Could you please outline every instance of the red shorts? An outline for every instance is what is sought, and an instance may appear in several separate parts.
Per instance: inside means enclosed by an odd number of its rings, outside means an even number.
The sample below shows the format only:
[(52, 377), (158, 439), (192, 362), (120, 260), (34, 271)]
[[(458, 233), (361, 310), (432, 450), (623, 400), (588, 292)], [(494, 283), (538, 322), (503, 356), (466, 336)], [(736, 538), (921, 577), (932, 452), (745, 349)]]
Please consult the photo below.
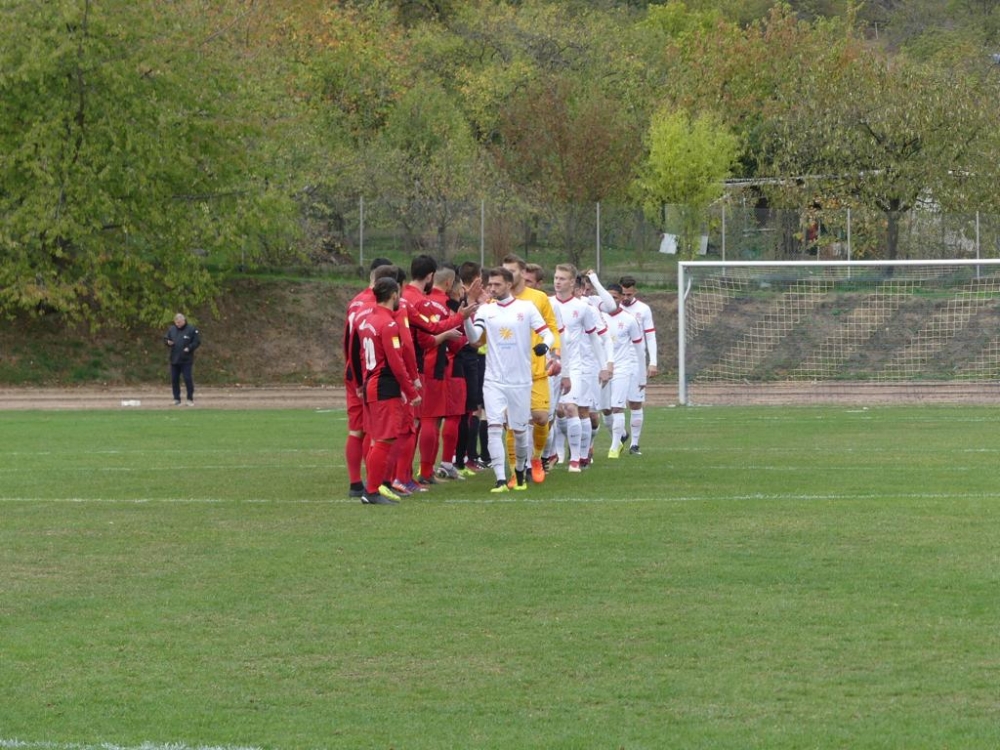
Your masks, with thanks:
[(357, 387), (352, 381), (345, 381), (346, 400), (348, 427), (348, 431), (355, 432), (364, 432), (364, 404), (362, 399), (358, 394)]
[(422, 399), (420, 416), (424, 418), (434, 418), (447, 416), (449, 403), (448, 388), (450, 380), (437, 380), (431, 378), (423, 380)]
[(372, 440), (393, 440), (400, 436), (407, 428), (407, 423), (412, 424), (412, 409), (400, 398), (393, 398), (385, 400), (373, 401), (365, 404), (365, 430)]
[(459, 416), (466, 413), (466, 400), (467, 386), (465, 378), (449, 377), (447, 380), (447, 414), (450, 416)]

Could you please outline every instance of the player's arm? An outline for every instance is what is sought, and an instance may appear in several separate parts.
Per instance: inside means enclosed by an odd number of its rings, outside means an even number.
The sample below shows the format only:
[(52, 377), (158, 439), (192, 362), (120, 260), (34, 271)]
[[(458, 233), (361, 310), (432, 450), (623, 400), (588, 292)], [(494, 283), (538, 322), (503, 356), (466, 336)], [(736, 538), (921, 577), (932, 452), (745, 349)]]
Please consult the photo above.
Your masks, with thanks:
[(407, 402), (413, 401), (419, 394), (413, 382), (409, 377), (403, 357), (403, 344), (401, 338), (402, 332), (398, 324), (394, 323), (383, 326), (380, 332), (386, 362), (399, 384)]
[(536, 356), (543, 356), (547, 354), (552, 347), (556, 339), (546, 320), (536, 306), (532, 305), (530, 308), (530, 315), (529, 322), (533, 331), (542, 339), (541, 343), (536, 345), (535, 352)]
[(613, 313), (617, 308), (617, 304), (606, 289), (602, 285), (596, 273), (592, 269), (586, 273), (591, 283), (601, 301), (602, 309), (609, 313)]
[(406, 370), (410, 380), (414, 383), (416, 388), (421, 388), (420, 377), (416, 360), (416, 352), (412, 334), (409, 327), (409, 319), (408, 310), (404, 310), (401, 306), (394, 317), (400, 330), (400, 335), (402, 347), (402, 356)]
[(358, 330), (352, 325), (352, 326), (347, 338), (346, 348), (348, 352), (348, 358), (347, 363), (354, 387), (360, 389), (364, 386), (366, 372), (361, 354), (361, 341)]
[(548, 330), (553, 339), (552, 343), (549, 344), (549, 348), (553, 357), (558, 359), (561, 347), (561, 340), (558, 332), (561, 326), (549, 298), (546, 295), (540, 302), (540, 311), (544, 320)]
[(477, 348), (486, 343), (485, 338), (485, 327), (477, 318), (470, 318), (465, 321), (464, 326), (467, 337), (470, 345)]
[(635, 348), (638, 366), (637, 369), (640, 387), (645, 387), (647, 376), (646, 368), (642, 366), (645, 356), (645, 340), (640, 327), (637, 322), (632, 337), (632, 343)]
[(648, 373), (649, 377), (655, 376), (658, 370), (657, 349), (657, 342), (655, 328), (652, 322), (652, 314), (650, 310), (649, 319), (649, 327), (644, 333), (645, 344), (648, 355)]

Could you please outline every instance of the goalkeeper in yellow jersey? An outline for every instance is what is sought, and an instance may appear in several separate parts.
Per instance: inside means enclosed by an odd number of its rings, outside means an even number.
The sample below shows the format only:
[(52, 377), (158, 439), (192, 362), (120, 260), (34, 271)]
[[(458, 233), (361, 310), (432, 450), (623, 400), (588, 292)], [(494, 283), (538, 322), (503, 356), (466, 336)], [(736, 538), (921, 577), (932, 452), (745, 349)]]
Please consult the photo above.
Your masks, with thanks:
[[(527, 286), (523, 274), (527, 263), (517, 255), (509, 254), (502, 259), (502, 266), (510, 271), (515, 279), (511, 292), (515, 298), (530, 301), (539, 311), (554, 336), (554, 341), (547, 356), (534, 358), (532, 377), (531, 414), (533, 429), (533, 446), (531, 462), (531, 480), (536, 483), (544, 482), (545, 474), (541, 458), (548, 438), (550, 397), (548, 378), (561, 373), (559, 326), (549, 298), (545, 292)], [(508, 435), (508, 455), (513, 466), (513, 445), (512, 436)], [(569, 390), (570, 382), (568, 376), (562, 378), (562, 393)], [(542, 340), (536, 336), (535, 344)]]

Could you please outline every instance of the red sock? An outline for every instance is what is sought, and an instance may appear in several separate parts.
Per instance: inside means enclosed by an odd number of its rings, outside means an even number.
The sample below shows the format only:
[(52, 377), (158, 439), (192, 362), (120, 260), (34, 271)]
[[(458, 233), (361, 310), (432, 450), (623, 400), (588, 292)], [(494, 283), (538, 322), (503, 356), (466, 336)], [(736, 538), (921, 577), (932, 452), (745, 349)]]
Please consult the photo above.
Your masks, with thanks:
[(397, 479), (405, 484), (413, 480), (413, 463), (417, 440), (416, 433), (411, 431), (399, 437), (396, 442), (397, 448), (396, 454), (395, 475), (394, 479)]
[(364, 448), (363, 441), (361, 437), (349, 434), (345, 446), (345, 458), (350, 482), (353, 484), (362, 482), (362, 463), (364, 455)]
[(433, 476), (434, 464), (438, 452), (440, 418), (422, 418), (421, 421), (419, 437), (420, 471), (421, 476), (428, 477)]
[(462, 417), (457, 415), (445, 417), (443, 425), (441, 438), (442, 452), (442, 460), (451, 463), (456, 455), (459, 435), (459, 423)]
[(374, 493), (378, 492), (379, 487), (385, 479), (389, 461), (389, 456), (392, 446), (392, 442), (380, 441), (373, 441), (366, 460), (367, 477), (365, 488), (368, 493)]

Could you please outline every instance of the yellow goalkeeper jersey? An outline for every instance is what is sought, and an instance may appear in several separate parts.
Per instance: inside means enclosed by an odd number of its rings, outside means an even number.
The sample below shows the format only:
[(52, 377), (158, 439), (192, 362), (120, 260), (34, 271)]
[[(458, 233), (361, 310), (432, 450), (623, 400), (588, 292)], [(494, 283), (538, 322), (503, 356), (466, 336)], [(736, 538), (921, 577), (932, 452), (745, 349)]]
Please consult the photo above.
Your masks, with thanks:
[[(546, 323), (553, 337), (554, 341), (551, 348), (557, 352), (560, 350), (560, 339), (557, 320), (549, 298), (544, 292), (530, 287), (525, 286), (521, 293), (517, 294), (515, 298), (529, 301), (538, 309)], [(533, 357), (532, 372), (533, 380), (547, 379), (546, 362), (546, 357)], [(542, 338), (536, 333), (532, 334), (532, 346), (542, 342)]]

